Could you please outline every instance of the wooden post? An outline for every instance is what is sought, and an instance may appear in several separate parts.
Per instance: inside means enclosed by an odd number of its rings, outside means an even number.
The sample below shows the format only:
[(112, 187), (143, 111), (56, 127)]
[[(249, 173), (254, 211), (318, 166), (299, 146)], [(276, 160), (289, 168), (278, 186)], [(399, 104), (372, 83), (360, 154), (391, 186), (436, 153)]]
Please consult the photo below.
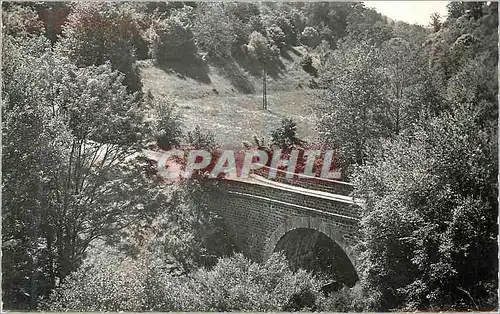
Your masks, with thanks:
[(267, 108), (267, 89), (266, 74), (266, 70), (264, 65), (263, 67), (263, 109), (266, 110)]

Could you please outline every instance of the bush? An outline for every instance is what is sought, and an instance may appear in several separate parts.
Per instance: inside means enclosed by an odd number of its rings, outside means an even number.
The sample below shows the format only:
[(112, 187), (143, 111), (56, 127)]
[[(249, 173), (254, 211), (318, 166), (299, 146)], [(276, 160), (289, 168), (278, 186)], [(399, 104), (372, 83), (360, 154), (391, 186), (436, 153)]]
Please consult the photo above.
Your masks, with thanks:
[(297, 146), (301, 146), (305, 142), (297, 137), (297, 126), (295, 122), (291, 119), (283, 119), (281, 122), (281, 126), (273, 131), (272, 131), (271, 135), (272, 141), (272, 145), (275, 145), (284, 150), (287, 151)]
[(192, 131), (188, 131), (186, 135), (186, 140), (188, 145), (189, 145), (195, 149), (204, 149), (212, 151), (216, 150), (220, 146), (217, 142), (214, 135), (209, 130), (202, 131), (198, 124)]
[(194, 42), (194, 36), (192, 30), (184, 23), (180, 17), (176, 16), (173, 16), (167, 19), (160, 19), (153, 22), (148, 32), (147, 38), (148, 37), (151, 56), (157, 64), (161, 64), (183, 60), (191, 60), (196, 54), (197, 48)]
[(300, 61), (300, 64), (303, 70), (307, 72), (309, 74), (315, 77), (319, 76), (318, 75), (318, 72), (316, 68), (313, 65), (311, 56), (307, 55)]
[(83, 266), (56, 289), (42, 307), (47, 310), (100, 311), (230, 311), (236, 310), (265, 311), (276, 311), (312, 309), (319, 294), (318, 287), (322, 284), (310, 274), (302, 270), (295, 273), (291, 271), (284, 256), (280, 254), (273, 254), (264, 265), (252, 262), (240, 254), (220, 259), (215, 267), (211, 270), (203, 268), (187, 275), (175, 276), (170, 274), (170, 270), (161, 260), (150, 255), (144, 255), (138, 261), (106, 254), (100, 254), (97, 258), (87, 260)]
[[(260, 264), (252, 262), (240, 253), (230, 258), (221, 259), (212, 271), (200, 270), (195, 276), (206, 290), (204, 302), (207, 310), (229, 311), (236, 310), (271, 311), (283, 311), (290, 303), (292, 299), (300, 299), (300, 295), (313, 295), (313, 302), (305, 305), (313, 306), (319, 284), (310, 274), (302, 270), (295, 273), (291, 271), (283, 254), (273, 254), (266, 263)], [(303, 303), (301, 299), (296, 306), (300, 306)]]
[(3, 2), (2, 5), (2, 21), (3, 33), (6, 34), (16, 36), (28, 34), (40, 34), (43, 29), (43, 24), (38, 18), (37, 12), (28, 6), (23, 6), (16, 4), (12, 4)]
[(155, 129), (155, 136), (157, 144), (162, 150), (167, 150), (179, 145), (182, 137), (182, 121), (176, 110), (175, 104), (167, 99), (162, 99), (158, 100), (153, 100), (153, 107), (157, 114), (156, 120), (153, 122), (156, 124)]
[(110, 60), (113, 68), (125, 74), (124, 82), (129, 92), (142, 92), (142, 84), (135, 61), (136, 61), (134, 39), (139, 31), (138, 26), (130, 10), (123, 10), (111, 4), (99, 3), (90, 4), (79, 3), (75, 7), (63, 27), (63, 38), (57, 47), (59, 51), (68, 56), (77, 66), (82, 67), (94, 65), (101, 65)]
[(320, 34), (315, 28), (308, 26), (303, 31), (301, 35), (301, 42), (309, 46), (310, 47), (314, 48), (318, 45), (319, 45), (321, 41)]
[(326, 296), (322, 295), (319, 296), (316, 303), (316, 310), (330, 312), (330, 311), (339, 312), (360, 312), (368, 310), (372, 310), (376, 308), (375, 303), (375, 298), (373, 297), (373, 293), (369, 293), (363, 288), (362, 284), (358, 282), (354, 287), (350, 288), (344, 286), (343, 288)]
[(49, 301), (42, 303), (42, 308), (54, 311), (72, 310), (77, 311), (139, 311), (144, 310), (147, 302), (147, 298), (145, 292), (145, 287), (148, 268), (135, 261), (128, 259), (123, 259), (116, 256), (106, 254), (102, 254), (93, 259), (87, 260), (78, 271), (73, 273), (56, 289), (52, 293)]

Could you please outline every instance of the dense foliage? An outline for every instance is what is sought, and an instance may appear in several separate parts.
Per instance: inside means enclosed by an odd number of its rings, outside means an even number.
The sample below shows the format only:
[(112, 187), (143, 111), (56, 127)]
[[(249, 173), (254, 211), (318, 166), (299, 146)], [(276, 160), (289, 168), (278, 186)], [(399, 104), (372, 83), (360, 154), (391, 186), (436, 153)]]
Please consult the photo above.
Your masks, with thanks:
[[(322, 101), (318, 106), (319, 130), (324, 142), (334, 146), (341, 155), (345, 172), (351, 173), (356, 187), (356, 195), (366, 201), (361, 220), (361, 240), (359, 246), (363, 290), (373, 297), (371, 308), (377, 310), (402, 309), (492, 309), (496, 307), (498, 280), (497, 242), (498, 172), (497, 119), (498, 113), (496, 101), (498, 49), (491, 44), (497, 42), (498, 8), (496, 3), (469, 5), (469, 3), (450, 3), (448, 19), (441, 23), (436, 15), (431, 16), (432, 31), (407, 27), (403, 33), (400, 26), (385, 38), (363, 40), (359, 31), (349, 32), (336, 50), (324, 56), (320, 77), (326, 89)], [(421, 32), (418, 36), (402, 36), (408, 32)]]
[(139, 25), (131, 10), (108, 3), (98, 4), (77, 4), (67, 18), (67, 22), (63, 26), (63, 37), (57, 45), (59, 50), (66, 55), (79, 67), (104, 64), (106, 61), (110, 61), (113, 68), (125, 74), (124, 83), (131, 92), (141, 92), (142, 86), (135, 63), (136, 57), (136, 48), (134, 44), (134, 38), (139, 38)]
[[(450, 2), (446, 18), (433, 13), (427, 27), (390, 20), (360, 3), (332, 2), (283, 3), (205, 3), (177, 2), (131, 3), (2, 3), (2, 145), (2, 299), (7, 309), (162, 311), (245, 310), (261, 311), (320, 310), (346, 311), (379, 310), (492, 310), (497, 302), (498, 117), (498, 2)], [(148, 57), (157, 67), (182, 75), (184, 65), (208, 73), (208, 66), (220, 67), (240, 80), (247, 75), (278, 75), (289, 52), (299, 55), (298, 49), (305, 52), (297, 66), (311, 75), (311, 84), (320, 95), (315, 109), (320, 147), (331, 147), (336, 150), (335, 161), (355, 187), (355, 196), (364, 200), (356, 265), (360, 280), (354, 288), (344, 288), (328, 296), (318, 291), (323, 282), (305, 271), (291, 272), (283, 256), (276, 255), (262, 265), (243, 258), (209, 199), (217, 196), (202, 171), (192, 179), (169, 184), (157, 174), (157, 165), (142, 154), (145, 148), (160, 150), (181, 146), (209, 150), (216, 158), (219, 146), (214, 135), (199, 127), (184, 132), (184, 126), (175, 101), (166, 96), (159, 99), (144, 91), (138, 67)], [(281, 148), (285, 158), (292, 148), (304, 148), (305, 143), (297, 136), (297, 122), (284, 118), (271, 133), (269, 145), (256, 137), (256, 149)], [(296, 171), (303, 171), (306, 158), (301, 154)], [(235, 72), (234, 61), (250, 73)], [(318, 158), (312, 171), (318, 172), (322, 159)], [(197, 73), (190, 76), (209, 84)]]
[(154, 256), (147, 255), (135, 260), (113, 256), (108, 254), (99, 255), (93, 260), (87, 261), (80, 270), (72, 274), (51, 296), (51, 302), (47, 303), (47, 309), (53, 310), (94, 311), (119, 310), (124, 311), (214, 311), (249, 310), (267, 311), (300, 310), (314, 307), (316, 300), (321, 297), (317, 289), (319, 281), (305, 271), (292, 273), (284, 256), (275, 254), (264, 264), (252, 262), (240, 254), (227, 258), (220, 259), (212, 269), (202, 268), (188, 275), (177, 275)]

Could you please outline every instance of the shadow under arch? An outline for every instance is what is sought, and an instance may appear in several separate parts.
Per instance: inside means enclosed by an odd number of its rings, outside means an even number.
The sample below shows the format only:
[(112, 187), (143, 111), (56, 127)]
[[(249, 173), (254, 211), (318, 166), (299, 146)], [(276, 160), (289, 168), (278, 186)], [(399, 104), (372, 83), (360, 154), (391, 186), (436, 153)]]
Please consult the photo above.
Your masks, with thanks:
[(292, 269), (295, 270), (302, 268), (327, 277), (339, 283), (352, 287), (359, 279), (352, 259), (350, 247), (340, 233), (331, 225), (317, 218), (303, 217), (296, 217), (287, 220), (277, 229), (269, 239), (265, 248), (264, 261), (274, 252), (282, 251), (289, 261)]

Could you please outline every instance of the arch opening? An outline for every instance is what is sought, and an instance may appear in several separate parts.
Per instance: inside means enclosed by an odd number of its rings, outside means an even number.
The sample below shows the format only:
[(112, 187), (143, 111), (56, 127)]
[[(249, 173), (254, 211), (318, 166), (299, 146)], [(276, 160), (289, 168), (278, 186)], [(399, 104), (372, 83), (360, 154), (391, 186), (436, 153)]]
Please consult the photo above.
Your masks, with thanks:
[(290, 266), (294, 271), (301, 268), (312, 272), (317, 275), (329, 280), (335, 288), (332, 290), (336, 290), (343, 285), (352, 287), (359, 279), (355, 269), (349, 258), (342, 248), (333, 240), (322, 232), (308, 228), (298, 228), (287, 232), (281, 237), (274, 248), (274, 252), (283, 252), (290, 264)]

